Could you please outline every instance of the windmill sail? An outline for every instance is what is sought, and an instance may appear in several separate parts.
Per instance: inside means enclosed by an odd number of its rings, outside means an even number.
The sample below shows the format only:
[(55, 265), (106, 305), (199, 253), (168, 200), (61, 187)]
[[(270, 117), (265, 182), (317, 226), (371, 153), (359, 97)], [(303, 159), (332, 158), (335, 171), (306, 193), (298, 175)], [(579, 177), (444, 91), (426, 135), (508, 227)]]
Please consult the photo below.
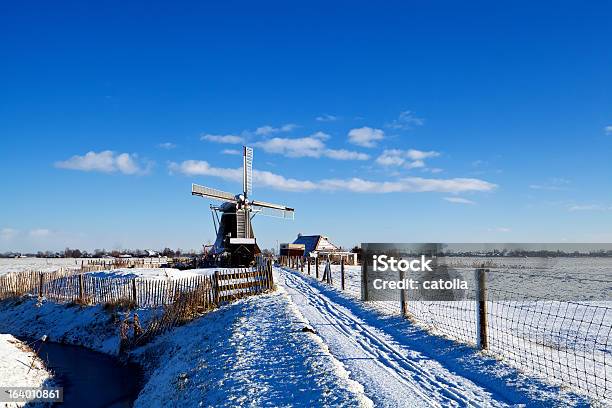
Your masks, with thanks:
[(237, 202), (236, 198), (233, 194), (229, 193), (219, 190), (203, 186), (196, 184), (192, 184), (192, 195), (210, 198), (222, 201), (226, 201)]
[(251, 202), (252, 209), (259, 214), (268, 216), (293, 220), (295, 212), (293, 208), (287, 207), (283, 205), (274, 204), (255, 200)]
[(245, 197), (252, 195), (252, 174), (253, 152), (253, 148), (245, 146), (243, 148), (243, 189)]

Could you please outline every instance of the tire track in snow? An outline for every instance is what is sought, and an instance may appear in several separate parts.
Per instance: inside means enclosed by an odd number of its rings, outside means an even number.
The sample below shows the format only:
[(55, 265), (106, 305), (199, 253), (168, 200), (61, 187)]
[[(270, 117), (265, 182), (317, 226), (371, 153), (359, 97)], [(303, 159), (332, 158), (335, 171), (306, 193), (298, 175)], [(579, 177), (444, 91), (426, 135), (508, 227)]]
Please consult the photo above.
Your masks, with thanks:
[(332, 301), (308, 282), (306, 278), (292, 271), (276, 269), (281, 277), (280, 283), (284, 286), (299, 310), (315, 329), (338, 360), (342, 361), (351, 373), (351, 377), (363, 385), (368, 396), (379, 406), (507, 406), (507, 404), (492, 398), (491, 393), (463, 377), (451, 373), (434, 360), (428, 358), (415, 351), (405, 349), (390, 337), (361, 319), (345, 307)]

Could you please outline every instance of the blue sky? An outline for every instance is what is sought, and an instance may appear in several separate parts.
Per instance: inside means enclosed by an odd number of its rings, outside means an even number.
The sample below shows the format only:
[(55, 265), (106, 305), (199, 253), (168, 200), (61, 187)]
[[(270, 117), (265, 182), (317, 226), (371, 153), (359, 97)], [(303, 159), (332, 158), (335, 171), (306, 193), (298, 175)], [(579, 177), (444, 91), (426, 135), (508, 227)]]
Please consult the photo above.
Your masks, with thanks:
[(99, 4), (80, 2), (36, 2), (4, 4), (0, 13), (0, 121), (2, 196), (0, 203), (0, 251), (37, 249), (163, 247), (195, 248), (214, 239), (208, 202), (189, 195), (192, 181), (236, 193), (241, 189), (234, 176), (242, 158), (231, 153), (245, 143), (256, 148), (254, 198), (296, 207), (295, 222), (255, 217), (255, 230), (261, 245), (268, 248), (302, 233), (322, 233), (346, 247), (361, 242), (505, 242), (612, 241), (612, 191), (610, 184), (612, 145), (612, 32), (610, 3), (600, 2), (397, 2), (337, 2), (191, 2), (171, 3), (110, 1)]

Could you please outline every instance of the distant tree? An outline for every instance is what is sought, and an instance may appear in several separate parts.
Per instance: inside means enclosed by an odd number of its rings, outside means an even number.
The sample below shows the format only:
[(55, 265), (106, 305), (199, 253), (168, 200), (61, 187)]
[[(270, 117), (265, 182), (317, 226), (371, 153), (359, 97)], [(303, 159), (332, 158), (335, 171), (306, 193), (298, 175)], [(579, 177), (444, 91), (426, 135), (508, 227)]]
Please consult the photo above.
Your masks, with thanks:
[(161, 253), (162, 256), (167, 257), (174, 257), (174, 251), (169, 248), (165, 247)]

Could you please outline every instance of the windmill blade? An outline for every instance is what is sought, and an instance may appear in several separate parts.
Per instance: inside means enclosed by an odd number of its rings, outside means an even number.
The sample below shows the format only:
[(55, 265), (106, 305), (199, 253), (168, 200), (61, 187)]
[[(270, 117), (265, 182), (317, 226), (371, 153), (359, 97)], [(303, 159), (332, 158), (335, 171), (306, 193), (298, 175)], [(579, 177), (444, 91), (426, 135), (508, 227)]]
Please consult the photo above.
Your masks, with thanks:
[(243, 146), (243, 189), (245, 197), (251, 196), (252, 191), (252, 172), (253, 154), (253, 150), (251, 147)]
[(214, 199), (222, 201), (226, 201), (237, 202), (237, 201), (234, 195), (223, 191), (207, 187), (196, 184), (192, 184), (192, 195), (200, 196), (201, 197)]
[(295, 212), (293, 208), (287, 207), (283, 205), (279, 205), (255, 200), (251, 202), (252, 209), (259, 214), (274, 217), (289, 219), (293, 220)]

